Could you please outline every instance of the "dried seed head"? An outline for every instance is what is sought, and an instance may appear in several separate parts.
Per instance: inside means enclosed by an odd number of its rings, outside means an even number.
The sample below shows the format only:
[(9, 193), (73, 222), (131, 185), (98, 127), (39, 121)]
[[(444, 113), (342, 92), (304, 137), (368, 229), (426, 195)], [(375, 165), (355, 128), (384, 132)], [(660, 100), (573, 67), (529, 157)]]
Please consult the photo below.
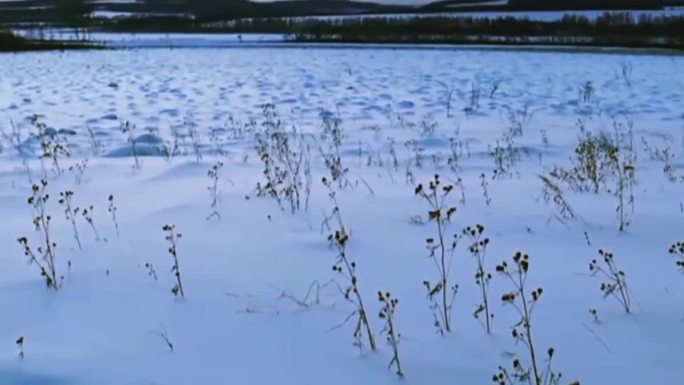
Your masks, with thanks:
[(518, 253), (517, 251), (513, 257), (513, 260), (517, 263), (519, 262), (522, 257), (522, 253), (518, 251)]
[(520, 266), (523, 272), (526, 274), (529, 268), (529, 262), (528, 262), (525, 260), (523, 260), (520, 264)]

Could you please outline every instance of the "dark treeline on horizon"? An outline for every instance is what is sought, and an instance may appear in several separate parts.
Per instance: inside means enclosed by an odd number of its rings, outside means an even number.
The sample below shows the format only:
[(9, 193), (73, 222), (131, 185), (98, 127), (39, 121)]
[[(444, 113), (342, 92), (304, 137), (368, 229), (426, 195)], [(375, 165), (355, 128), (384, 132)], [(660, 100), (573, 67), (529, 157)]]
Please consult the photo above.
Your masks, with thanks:
[[(496, 18), (439, 16), (412, 16), (408, 15), (314, 19), (282, 17), (294, 13), (301, 2), (282, 2), (280, 8), (254, 3), (244, 0), (237, 0), (226, 3), (236, 8), (232, 12), (251, 14), (250, 18), (229, 18), (219, 13), (209, 11), (209, 6), (214, 1), (194, 0), (195, 16), (140, 16), (109, 19), (89, 17), (95, 5), (79, 0), (56, 0), (57, 8), (32, 11), (33, 18), (46, 17), (40, 28), (67, 27), (80, 32), (80, 37), (85, 38), (88, 31), (133, 32), (275, 33), (293, 36), (298, 41), (343, 42), (374, 42), (449, 43), (568, 44), (684, 48), (684, 16), (657, 16), (643, 15), (636, 17), (626, 12), (605, 13), (594, 19), (570, 14), (557, 21), (543, 21), (511, 17)], [(644, 8), (655, 5), (659, 0), (604, 0), (612, 4), (630, 4)], [(546, 0), (511, 0), (511, 5), (532, 7), (551, 2)], [(587, 0), (554, 0), (552, 4), (592, 4), (598, 2)], [(27, 43), (9, 37), (5, 32), (4, 46)], [(350, 4), (341, 0), (323, 2), (332, 7)], [(168, 0), (149, 0), (145, 5), (168, 4)], [(9, 13), (1, 11), (0, 22), (12, 18)], [(39, 41), (45, 36), (38, 33)]]
[(480, 0), (451, 0), (437, 1), (419, 6), (386, 5), (363, 1), (333, 0), (290, 0), (270, 2), (255, 2), (247, 0), (149, 0), (126, 3), (101, 1), (96, 4), (86, 0), (17, 0), (8, 2), (0, 2), (0, 23), (40, 22), (57, 23), (86, 16), (96, 9), (101, 10), (136, 13), (172, 13), (189, 15), (206, 20), (226, 20), (249, 17), (274, 17), (347, 14), (410, 13), (454, 11), (453, 4), (459, 4), (458, 11), (504, 11), (549, 10), (628, 9), (659, 9), (668, 4), (677, 2), (684, 5), (684, 0), (509, 0), (507, 4), (498, 5), (482, 4)]
[(627, 13), (612, 14), (607, 13), (593, 20), (580, 16), (566, 16), (557, 21), (536, 21), (509, 17), (493, 19), (481, 18), (388, 18), (344, 19), (308, 23), (301, 25), (297, 34), (297, 41), (354, 42), (388, 42), (478, 44), (528, 44), (551, 45), (581, 45), (602, 46), (684, 48), (684, 17), (662, 17), (642, 16), (636, 19)]

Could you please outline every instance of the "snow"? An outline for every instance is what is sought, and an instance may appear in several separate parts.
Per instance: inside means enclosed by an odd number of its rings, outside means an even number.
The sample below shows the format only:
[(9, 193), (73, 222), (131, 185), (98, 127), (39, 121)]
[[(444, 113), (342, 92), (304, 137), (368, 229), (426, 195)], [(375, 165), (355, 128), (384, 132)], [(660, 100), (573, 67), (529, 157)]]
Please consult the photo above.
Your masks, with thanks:
[(471, 7), (475, 5), (482, 6), (504, 6), (508, 4), (508, 0), (493, 0), (491, 1), (486, 1), (475, 3), (469, 3), (471, 2), (463, 3), (459, 3), (449, 4), (448, 7), (451, 8), (456, 8)]
[[(406, 181), (407, 167), (417, 182), (427, 182), (436, 172), (446, 181), (464, 180), (465, 204), (452, 197), (458, 209), (448, 235), (480, 222), (491, 239), (486, 262), (489, 270), (521, 249), (531, 255), (529, 287), (543, 286), (544, 295), (535, 309), (533, 331), (539, 351), (555, 347), (555, 365), (567, 381), (578, 378), (584, 384), (676, 383), (684, 374), (680, 359), (684, 294), (684, 280), (666, 249), (682, 235), (684, 184), (667, 181), (662, 163), (647, 156), (641, 140), (671, 150), (676, 174), (684, 170), (684, 81), (681, 56), (617, 52), (536, 52), (509, 50), (328, 47), (233, 47), (229, 49), (153, 49), (0, 55), (0, 129), (4, 132), (0, 157), (0, 245), (0, 308), (4, 309), (0, 331), (0, 384), (45, 385), (196, 384), (489, 384), (498, 365), (510, 366), (509, 351), (527, 359), (521, 345), (515, 345), (508, 328), (516, 321), (513, 308), (500, 305), (499, 297), (512, 288), (503, 277), (494, 276), (490, 292), (494, 321), (493, 335), (487, 336), (472, 314), (481, 298), (474, 280), (475, 262), (461, 241), (454, 259), (452, 280), (460, 285), (453, 310), (454, 332), (442, 338), (435, 332), (422, 281), (435, 278), (434, 267), (425, 250), (425, 238), (435, 234), (434, 224), (411, 225), (411, 216), (428, 214), (426, 204), (413, 194), (415, 185)], [(320, 303), (305, 308), (279, 296), (285, 291), (301, 299), (313, 281), (343, 280), (330, 270), (336, 256), (321, 231), (322, 215), (333, 208), (320, 179), (328, 174), (317, 149), (323, 145), (321, 113), (340, 114), (345, 137), (340, 149), (352, 187), (335, 189), (346, 225), (352, 230), (347, 254), (357, 262), (360, 285), (378, 341), (383, 341), (376, 290), (388, 290), (400, 299), (396, 315), (405, 380), (400, 381), (387, 369), (392, 350), (382, 342), (378, 352), (360, 354), (352, 345), (353, 321), (333, 330), (353, 310), (331, 286), (320, 291)], [(624, 232), (618, 232), (613, 195), (564, 192), (580, 219), (557, 221), (557, 209), (540, 199), (542, 186), (537, 176), (556, 165), (567, 166), (579, 135), (578, 118), (591, 130), (612, 132), (614, 122), (633, 121), (637, 156), (634, 223)], [(296, 125), (311, 146), (312, 193), (309, 211), (282, 212), (274, 199), (254, 197), (255, 183), (264, 181), (252, 134), (240, 134), (250, 120), (263, 123), (262, 104), (273, 103), (286, 129)], [(28, 117), (35, 114), (55, 131), (72, 155), (60, 160), (65, 172), (58, 176), (45, 160), (51, 196), (48, 206), (63, 284), (59, 292), (48, 290), (34, 265), (27, 265), (17, 238), (24, 235), (38, 242), (27, 200), (31, 189), (26, 164), (34, 181), (42, 174)], [(614, 252), (635, 300), (635, 312), (626, 315), (611, 298), (604, 299), (587, 268), (600, 247)], [(511, 110), (520, 118), (526, 109), (531, 117), (515, 144), (525, 155), (512, 167), (512, 178), (492, 179), (491, 147), (509, 130)], [(94, 221), (104, 240), (96, 241), (86, 222), (77, 221), (83, 249), (79, 251), (56, 196), (66, 189), (73, 189), (75, 205), (94, 205)], [(162, 225), (173, 223), (182, 234), (177, 250), (187, 298), (173, 299), (171, 265)], [(183, 153), (167, 161), (159, 155), (161, 143), (172, 141), (173, 131), (186, 131), (193, 123), (198, 131), (203, 159), (197, 161), (189, 138), (181, 143)], [(212, 212), (207, 172), (218, 159), (224, 163), (219, 182), (218, 218), (206, 219)], [(450, 138), (467, 143), (456, 174), (446, 163)], [(136, 169), (127, 137), (119, 128), (122, 121), (134, 123), (141, 166)], [(114, 194), (120, 230), (118, 237), (107, 209), (107, 196)], [(474, 84), (483, 90), (477, 110), (465, 112)], [(66, 168), (88, 158), (82, 184)], [(480, 184), (480, 173), (487, 173), (491, 203), (487, 206)], [(590, 80), (596, 94), (584, 102), (578, 92)], [(87, 128), (101, 141), (102, 149), (94, 156)], [(420, 168), (415, 165), (411, 142), (424, 150)], [(8, 143), (13, 124), (21, 135), (19, 147)], [(210, 130), (221, 137), (221, 156), (210, 139)], [(24, 359), (13, 341), (24, 336)], [(423, 134), (421, 127), (437, 122), (435, 133)], [(153, 264), (159, 279), (150, 278), (145, 263)], [(394, 145), (399, 165), (395, 169), (389, 149)], [(588, 309), (598, 308), (599, 323), (593, 321)], [(447, 98), (452, 90), (452, 113), (447, 117)], [(623, 68), (632, 70), (629, 84), (622, 75)], [(174, 344), (171, 353), (160, 332)]]
[(465, 17), (488, 18), (500, 18), (504, 17), (523, 18), (538, 21), (553, 21), (562, 19), (565, 15), (572, 15), (585, 17), (590, 20), (594, 20), (607, 13), (629, 13), (636, 19), (643, 16), (659, 17), (668, 16), (680, 16), (684, 15), (684, 8), (672, 8), (674, 9), (652, 10), (629, 10), (625, 11), (605, 10), (577, 11), (535, 11), (513, 12), (465, 12), (458, 15)]
[[(183, 34), (177, 33), (173, 34), (151, 33), (134, 34), (110, 33), (100, 33), (96, 32), (89, 35), (91, 40), (104, 43), (113, 48), (167, 48), (172, 47), (187, 48), (191, 47), (196, 48), (206, 48), (233, 47), (245, 44), (278, 43), (286, 42), (287, 36), (282, 34), (201, 34), (193, 33)], [(66, 32), (65, 35), (69, 39), (70, 33)]]
[[(568, 11), (493, 11), (463, 12), (459, 11), (453, 12), (390, 14), (354, 15), (317, 16), (297, 17), (292, 19), (314, 19), (331, 20), (365, 18), (384, 18), (388, 17), (407, 18), (451, 17), (455, 18), (462, 17), (484, 18), (491, 19), (510, 17), (514, 18), (548, 22), (560, 20), (565, 16), (570, 16), (572, 15), (585, 17), (590, 20), (594, 20), (607, 13), (629, 13), (636, 19), (642, 16), (661, 17), (669, 16), (680, 17), (684, 15), (684, 7), (673, 7), (660, 10), (592, 10), (582, 11), (578, 10)], [(449, 8), (458, 8), (458, 6), (453, 6)]]
[[(111, 48), (222, 48), (248, 45), (285, 43), (288, 39), (288, 35), (278, 34), (226, 34), (204, 33), (120, 33), (98, 32), (89, 32), (85, 35), (89, 41), (104, 44)], [(65, 40), (81, 40), (85, 34), (73, 30), (56, 28), (38, 31), (33, 29), (16, 30), (12, 32), (23, 36)]]
[(191, 15), (180, 13), (139, 12), (127, 12), (104, 10), (96, 10), (91, 13), (90, 17), (103, 18), (107, 18), (114, 19), (112, 18), (133, 17), (191, 17)]

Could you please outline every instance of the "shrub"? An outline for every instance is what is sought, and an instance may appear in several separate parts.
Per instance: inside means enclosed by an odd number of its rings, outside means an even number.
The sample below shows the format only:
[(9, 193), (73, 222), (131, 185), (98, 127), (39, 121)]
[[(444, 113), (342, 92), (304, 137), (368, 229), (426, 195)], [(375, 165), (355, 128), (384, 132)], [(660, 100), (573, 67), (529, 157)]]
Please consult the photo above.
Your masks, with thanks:
[[(618, 214), (619, 230), (624, 231), (632, 223), (626, 209), (631, 206), (631, 212), (634, 213), (635, 202), (634, 197), (636, 153), (633, 144), (633, 125), (630, 120), (625, 124), (614, 122), (615, 137), (611, 137), (604, 133), (595, 136), (584, 128), (584, 124), (581, 120), (579, 124), (582, 135), (579, 143), (575, 149), (575, 157), (572, 168), (568, 169), (556, 167), (551, 171), (550, 176), (556, 179), (564, 181), (572, 190), (580, 192), (607, 192), (613, 194), (618, 201), (615, 210)], [(562, 206), (564, 202), (556, 203)]]
[(48, 185), (47, 180), (41, 179), (39, 183), (32, 185), (32, 194), (27, 201), (34, 209), (33, 223), (36, 229), (40, 234), (42, 239), (39, 246), (34, 249), (30, 246), (28, 238), (24, 236), (17, 239), (24, 250), (24, 254), (28, 259), (28, 264), (35, 264), (39, 268), (41, 276), (46, 280), (47, 287), (57, 290), (61, 285), (58, 279), (56, 266), (57, 258), (56, 250), (57, 244), (52, 238), (50, 227), (52, 218), (47, 212), (47, 206), (50, 196), (46, 190)]
[(620, 270), (615, 263), (613, 254), (599, 249), (600, 260), (594, 259), (589, 263), (589, 269), (592, 276), (596, 277), (600, 276), (602, 280), (600, 288), (604, 298), (611, 297), (615, 298), (624, 309), (626, 313), (631, 313), (631, 300), (624, 271)]
[(684, 272), (684, 241), (683, 241), (672, 244), (669, 250), (669, 253), (677, 257), (676, 266), (681, 270)]
[(23, 360), (25, 356), (24, 351), (24, 338), (25, 337), (21, 336), (16, 340), (16, 344), (19, 350), (18, 357)]
[(81, 209), (80, 211), (83, 218), (88, 224), (92, 231), (95, 237), (96, 242), (101, 240), (100, 235), (95, 225), (93, 217), (94, 211), (94, 206), (90, 205), (89, 207)]
[(556, 168), (551, 172), (551, 176), (564, 181), (575, 191), (599, 193), (605, 185), (605, 183), (613, 171), (613, 155), (618, 151), (617, 147), (609, 137), (603, 134), (599, 135), (595, 135), (589, 132), (583, 131), (583, 136), (574, 150), (575, 156), (573, 167), (569, 169)]
[(379, 318), (384, 319), (385, 325), (381, 332), (386, 334), (388, 343), (392, 348), (393, 356), (388, 366), (388, 369), (395, 365), (396, 369), (396, 374), (402, 378), (404, 375), (401, 366), (398, 346), (401, 335), (397, 331), (394, 316), (397, 304), (399, 302), (397, 298), (392, 298), (390, 292), (382, 293), (380, 290), (377, 295), (382, 307), (379, 313)]
[(134, 163), (133, 168), (137, 169), (141, 167), (141, 163), (137, 149), (136, 142), (136, 136), (135, 138), (136, 130), (136, 126), (127, 121), (120, 124), (120, 130), (126, 137), (127, 142), (130, 146), (132, 154), (134, 158)]
[(455, 186), (448, 184), (442, 185), (439, 176), (435, 175), (426, 188), (420, 183), (415, 189), (415, 194), (425, 200), (428, 205), (428, 221), (435, 223), (437, 235), (426, 239), (426, 246), (428, 250), (430, 259), (434, 262), (437, 269), (438, 277), (437, 282), (423, 281), (427, 291), (431, 309), (435, 319), (435, 327), (442, 333), (451, 331), (451, 310), (458, 286), (450, 283), (449, 276), (454, 251), (457, 243), (455, 236), (450, 251), (447, 245), (447, 230), (452, 218), (456, 211), (456, 207), (447, 205), (446, 201)]
[(117, 236), (121, 235), (120, 234), (119, 225), (116, 213), (117, 213), (117, 206), (115, 205), (114, 198), (113, 194), (110, 194), (108, 198), (108, 211), (111, 215), (112, 220), (115, 226), (115, 228)]
[(471, 244), (468, 248), (469, 252), (477, 261), (477, 267), (475, 275), (475, 280), (480, 289), (482, 301), (473, 313), (474, 317), (480, 320), (480, 314), (484, 313), (484, 320), (483, 324), (487, 334), (491, 334), (491, 322), (494, 316), (490, 311), (488, 297), (489, 287), (489, 283), (493, 275), (485, 270), (485, 264), (486, 250), (490, 240), (488, 237), (483, 237), (484, 229), (484, 225), (478, 224), (473, 227), (468, 227), (463, 230), (463, 234), (470, 240)]
[(257, 197), (271, 197), (276, 199), (280, 208), (285, 210), (284, 201), (289, 202), (289, 208), (292, 214), (301, 208), (302, 189), (307, 196), (303, 199), (308, 204), (308, 194), (310, 190), (310, 163), (310, 157), (308, 147), (305, 143), (303, 135), (299, 134), (294, 127), (290, 133), (286, 131), (275, 110), (275, 106), (268, 104), (263, 106), (262, 112), (264, 119), (261, 126), (261, 130), (256, 133), (255, 138), (257, 154), (264, 167), (263, 175), (266, 180), (263, 184), (258, 182), (256, 188)]
[(70, 154), (66, 148), (59, 142), (57, 137), (54, 133), (54, 131), (50, 131), (45, 123), (39, 120), (38, 115), (31, 116), (31, 124), (36, 131), (33, 135), (39, 142), (41, 151), (40, 155), (41, 163), (41, 167), (43, 172), (43, 176), (47, 177), (44, 161), (44, 159), (50, 159), (52, 164), (53, 171), (58, 175), (62, 175), (62, 169), (59, 162), (60, 156), (69, 156)]
[[(329, 231), (328, 240), (337, 251), (336, 260), (331, 270), (348, 280), (348, 284), (343, 291), (344, 299), (354, 303), (355, 309), (344, 321), (340, 326), (344, 325), (348, 321), (355, 316), (357, 320), (353, 335), (355, 342), (353, 344), (363, 351), (363, 334), (365, 334), (371, 349), (376, 351), (376, 344), (361, 294), (359, 290), (359, 281), (356, 262), (349, 258), (347, 252), (347, 246), (350, 236), (343, 223), (339, 208), (335, 199), (333, 190), (330, 194), (331, 199), (335, 205), (331, 214), (324, 219), (323, 223), (323, 227), (327, 227)], [(332, 220), (336, 221), (338, 226), (333, 227), (329, 225)], [(324, 179), (323, 184), (329, 183)]]
[[(530, 262), (529, 256), (517, 251), (513, 257), (513, 266), (509, 266), (505, 261), (496, 266), (496, 271), (510, 281), (513, 286), (513, 290), (502, 295), (501, 299), (504, 305), (513, 307), (520, 319), (515, 323), (511, 330), (511, 334), (517, 343), (521, 343), (527, 351), (529, 365), (524, 364), (520, 358), (515, 357), (512, 362), (512, 371), (509, 372), (505, 367), (499, 365), (498, 372), (491, 378), (497, 385), (510, 385), (516, 383), (526, 383), (530, 385), (558, 385), (562, 377), (561, 373), (553, 371), (551, 365), (554, 354), (554, 348), (547, 349), (546, 367), (542, 370), (541, 363), (533, 337), (532, 330), (532, 318), (534, 310), (543, 293), (543, 289), (539, 287), (528, 293), (526, 285)], [(569, 385), (579, 385), (579, 381), (574, 381)]]
[(165, 238), (169, 244), (168, 253), (173, 259), (173, 264), (170, 272), (174, 275), (175, 283), (171, 290), (175, 297), (185, 298), (185, 293), (183, 287), (178, 257), (177, 246), (178, 240), (182, 238), (182, 234), (175, 231), (175, 225), (167, 225), (169, 224), (163, 226), (162, 230), (166, 233)]
[(207, 220), (216, 215), (220, 220), (221, 216), (216, 209), (218, 202), (219, 196), (218, 183), (220, 175), (220, 172), (224, 164), (220, 161), (218, 161), (208, 170), (207, 174), (211, 181), (210, 185), (206, 188), (210, 191), (211, 201), (210, 207), (214, 210), (207, 218)]
[(64, 206), (64, 210), (66, 219), (71, 223), (74, 236), (78, 246), (79, 250), (82, 250), (82, 247), (79, 236), (75, 218), (78, 213), (79, 207), (73, 208), (72, 203), (72, 199), (74, 192), (70, 190), (65, 191), (60, 193), (60, 198), (58, 201), (59, 204)]
[(347, 177), (349, 169), (343, 165), (342, 158), (340, 150), (344, 137), (342, 130), (342, 119), (337, 115), (335, 115), (330, 112), (324, 112), (322, 118), (323, 128), (321, 136), (322, 141), (327, 144), (327, 148), (320, 147), (319, 151), (329, 172), (329, 179), (332, 183), (336, 183), (340, 189), (352, 186)]

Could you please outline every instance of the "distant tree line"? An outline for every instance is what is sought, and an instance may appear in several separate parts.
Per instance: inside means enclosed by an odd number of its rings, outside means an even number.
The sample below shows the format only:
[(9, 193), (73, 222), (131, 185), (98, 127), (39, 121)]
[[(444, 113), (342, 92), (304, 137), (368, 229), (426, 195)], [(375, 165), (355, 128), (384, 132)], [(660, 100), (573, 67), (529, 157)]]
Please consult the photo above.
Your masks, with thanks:
[[(514, 11), (537, 10), (630, 9), (659, 9), (669, 2), (678, 1), (683, 4), (682, 0), (510, 0), (506, 3), (486, 4), (479, 0), (447, 0), (435, 1), (419, 7), (379, 4), (362, 0), (294, 0), (269, 2), (244, 0), (144, 0), (123, 2), (111, 0), (101, 0), (97, 1), (85, 0), (0, 0), (0, 23), (17, 23), (36, 22), (65, 24), (81, 23), (94, 9), (143, 14), (182, 14), (205, 20), (218, 21), (245, 18), (268, 18), (319, 15), (332, 15), (447, 12), (462, 11)], [(458, 4), (458, 8), (453, 8), (453, 4)]]
[(370, 35), (397, 34), (406, 35), (455, 35), (464, 34), (510, 36), (550, 36), (555, 35), (594, 36), (607, 35), (630, 36), (673, 37), (681, 36), (684, 29), (684, 17), (658, 17), (643, 15), (637, 18), (628, 13), (606, 13), (593, 20), (583, 16), (568, 15), (556, 21), (539, 21), (513, 17), (489, 18), (464, 17), (460, 18), (436, 17), (426, 17), (406, 18), (398, 17), (376, 18), (353, 18), (307, 21), (291, 23), (290, 28), (298, 29), (302, 32), (317, 35), (341, 35), (351, 33), (360, 33)]
[(63, 41), (53, 40), (31, 39), (17, 35), (9, 31), (3, 30), (0, 29), (0, 52), (14, 52), (29, 51), (52, 50), (90, 49), (94, 49), (103, 48), (100, 46), (89, 42), (75, 41)]
[[(131, 17), (112, 19), (90, 18), (86, 8), (77, 7), (79, 0), (61, 0), (77, 2), (72, 7), (64, 7), (65, 11), (61, 19), (63, 24), (87, 31), (143, 32), (268, 33), (286, 34), (298, 41), (343, 42), (392, 42), (538, 44), (604, 45), (617, 46), (684, 48), (684, 16), (654, 16), (645, 14), (637, 17), (627, 12), (607, 12), (595, 18), (576, 15), (567, 15), (556, 21), (543, 21), (511, 17), (495, 18), (439, 16), (409, 16), (325, 18), (288, 17), (248, 18), (224, 20), (215, 17), (169, 16)], [(80, 37), (88, 37), (83, 31)]]
[(643, 15), (637, 18), (628, 13), (607, 13), (592, 20), (584, 16), (568, 15), (557, 21), (539, 21), (509, 17), (492, 19), (488, 18), (375, 18), (337, 19), (303, 23), (292, 28), (298, 30), (297, 39), (301, 41), (368, 41), (457, 42), (513, 42), (573, 44), (636, 46), (652, 46), (676, 48), (684, 48), (684, 17), (658, 17)]

